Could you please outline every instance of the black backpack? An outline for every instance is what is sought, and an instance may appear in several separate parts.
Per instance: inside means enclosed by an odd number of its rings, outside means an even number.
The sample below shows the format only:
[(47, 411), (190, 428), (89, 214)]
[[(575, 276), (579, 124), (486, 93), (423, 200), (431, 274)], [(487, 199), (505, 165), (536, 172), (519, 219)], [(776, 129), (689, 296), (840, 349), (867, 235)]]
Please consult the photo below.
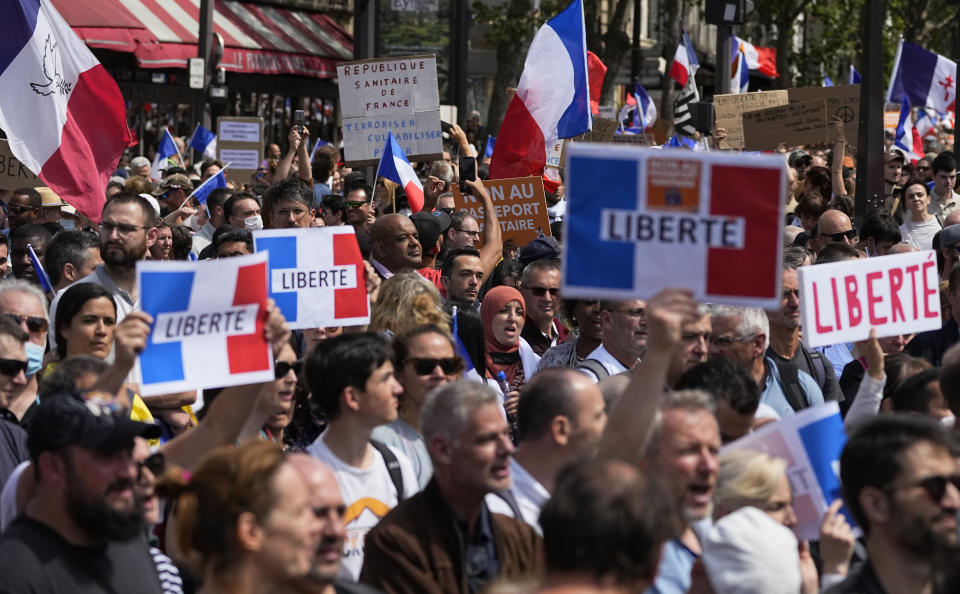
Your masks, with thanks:
[(404, 501), (404, 483), (399, 461), (390, 448), (382, 442), (371, 439), (370, 443), (382, 456), (386, 465), (390, 478), (396, 490), (397, 494), (398, 503)]

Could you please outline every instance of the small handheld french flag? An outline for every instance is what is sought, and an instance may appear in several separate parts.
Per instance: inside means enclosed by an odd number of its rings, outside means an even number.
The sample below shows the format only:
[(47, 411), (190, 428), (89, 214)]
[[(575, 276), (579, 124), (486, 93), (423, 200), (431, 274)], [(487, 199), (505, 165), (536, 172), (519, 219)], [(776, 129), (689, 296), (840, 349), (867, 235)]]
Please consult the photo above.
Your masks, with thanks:
[(221, 188), (226, 188), (226, 181), (224, 171), (223, 169), (215, 175), (209, 178), (193, 191), (190, 196), (197, 199), (198, 204), (205, 204), (208, 196), (213, 190)]
[(49, 293), (54, 293), (56, 292), (53, 287), (51, 281), (31, 244), (27, 244), (28, 254), (35, 272), (38, 280), (44, 290)]
[(377, 171), (377, 176), (382, 177), (399, 185), (403, 188), (412, 211), (417, 212), (423, 208), (424, 202), (424, 195), (422, 185), (407, 158), (390, 131), (388, 135), (382, 156)]
[(168, 129), (164, 129), (164, 133), (162, 137), (152, 164), (151, 173), (151, 178), (157, 180), (161, 179), (163, 171), (167, 168), (167, 162), (170, 157), (177, 156), (179, 153), (173, 138)]
[(198, 124), (188, 144), (189, 147), (201, 153), (205, 158), (212, 159), (216, 159), (216, 147), (217, 139), (215, 134), (200, 124)]

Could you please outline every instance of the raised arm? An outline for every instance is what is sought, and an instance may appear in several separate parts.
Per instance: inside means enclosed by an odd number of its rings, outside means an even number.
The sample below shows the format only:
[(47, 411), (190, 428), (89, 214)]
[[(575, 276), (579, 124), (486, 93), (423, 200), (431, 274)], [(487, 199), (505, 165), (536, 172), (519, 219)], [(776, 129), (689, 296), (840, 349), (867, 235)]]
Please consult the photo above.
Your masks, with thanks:
[(479, 250), (484, 272), (484, 279), (489, 278), (493, 270), (502, 257), (503, 244), (501, 227), (490, 195), (485, 188), (481, 180), (464, 182), (474, 196), (480, 199), (484, 209), (483, 228), (482, 236), (483, 246)]
[(834, 115), (831, 119), (830, 125), (836, 135), (836, 139), (833, 147), (831, 169), (832, 189), (833, 195), (844, 195), (847, 193), (842, 174), (842, 167), (845, 151), (846, 139), (845, 141), (844, 123), (841, 117)]
[(279, 161), (275, 172), (273, 182), (278, 182), (286, 179), (289, 175), (293, 159), (299, 150), (301, 142), (301, 137), (298, 128), (295, 124), (291, 129), (288, 136), (289, 148), (286, 154)]
[(664, 388), (671, 359), (675, 351), (681, 344), (681, 328), (684, 323), (697, 320), (698, 315), (697, 304), (693, 299), (691, 291), (684, 289), (665, 289), (656, 295), (648, 302), (646, 312), (648, 337), (646, 353), (635, 370), (629, 384), (608, 415), (608, 422), (600, 444), (598, 457), (615, 458), (633, 464), (639, 463), (652, 431)]

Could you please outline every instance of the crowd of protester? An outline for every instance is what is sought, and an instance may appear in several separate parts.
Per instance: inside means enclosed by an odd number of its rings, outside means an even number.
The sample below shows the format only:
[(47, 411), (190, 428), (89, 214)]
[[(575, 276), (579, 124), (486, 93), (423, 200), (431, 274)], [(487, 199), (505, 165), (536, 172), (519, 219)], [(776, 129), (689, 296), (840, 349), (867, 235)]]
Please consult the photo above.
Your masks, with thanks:
[[(306, 132), (292, 128), (286, 154), (274, 144), (253, 179), (213, 191), (202, 205), (189, 198), (193, 188), (222, 169), (221, 162), (173, 163), (153, 181), (148, 158), (123, 160), (96, 225), (44, 189), (23, 188), (1, 194), (0, 284), (0, 592), (449, 593), (514, 592), (571, 593), (953, 593), (960, 582), (958, 539), (960, 483), (955, 417), (960, 413), (960, 217), (956, 158), (937, 147), (913, 165), (894, 149), (885, 153), (886, 206), (852, 227), (853, 164), (842, 137), (833, 146), (785, 153), (791, 183), (786, 204), (780, 307), (774, 310), (696, 303), (688, 289), (667, 289), (646, 300), (563, 299), (560, 240), (543, 236), (522, 247), (505, 240), (484, 180), (487, 160), (478, 157), (480, 179), (461, 182), (485, 207), (482, 221), (455, 209), (451, 185), (459, 182), (456, 157), (416, 164), (426, 194), (424, 210), (411, 214), (405, 195), (344, 166), (336, 146), (321, 146), (310, 162)], [(222, 258), (250, 254), (256, 229), (352, 225), (364, 257), (371, 318), (368, 326), (292, 330), (271, 302), (264, 336), (273, 347), (275, 381), (152, 396), (139, 394), (137, 354), (146, 346), (153, 320), (141, 310), (135, 269), (138, 261)], [(797, 270), (801, 267), (931, 248), (937, 250), (943, 308), (942, 330), (811, 349), (803, 343)], [(775, 454), (721, 447), (769, 424), (831, 401), (839, 404), (848, 438), (838, 465), (843, 497), (826, 503), (816, 540), (798, 539), (793, 495), (802, 488)], [(474, 119), (450, 132), (452, 154), (476, 157), (482, 126)], [(563, 186), (547, 197), (553, 224), (563, 219)]]

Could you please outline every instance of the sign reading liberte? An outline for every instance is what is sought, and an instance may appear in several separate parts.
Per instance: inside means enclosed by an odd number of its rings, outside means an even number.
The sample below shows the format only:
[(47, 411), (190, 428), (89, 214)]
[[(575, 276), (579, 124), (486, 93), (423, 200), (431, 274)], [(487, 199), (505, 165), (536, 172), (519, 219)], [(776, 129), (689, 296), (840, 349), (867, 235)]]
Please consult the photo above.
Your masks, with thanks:
[[(566, 194), (568, 207), (563, 236), (564, 296), (614, 299), (649, 298), (665, 287), (685, 287), (693, 290), (698, 300), (772, 308), (779, 305), (781, 237), (786, 176), (783, 158), (767, 155), (739, 155), (673, 150), (652, 150), (606, 144), (572, 143), (567, 150)], [(603, 179), (603, 191), (597, 192), (597, 179)]]
[(345, 160), (350, 166), (378, 164), (388, 133), (392, 132), (409, 160), (439, 159), (442, 154), (442, 138), (440, 122), (436, 56), (430, 55), (399, 58), (375, 59), (342, 63), (337, 65)]

